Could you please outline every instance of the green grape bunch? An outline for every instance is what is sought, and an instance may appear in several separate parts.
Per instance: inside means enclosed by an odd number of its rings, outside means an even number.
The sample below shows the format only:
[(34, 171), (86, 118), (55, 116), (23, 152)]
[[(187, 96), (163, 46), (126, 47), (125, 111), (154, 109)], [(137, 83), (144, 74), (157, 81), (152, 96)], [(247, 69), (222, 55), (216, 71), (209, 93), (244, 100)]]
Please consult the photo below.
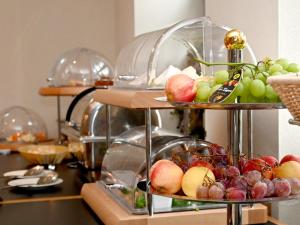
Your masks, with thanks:
[(214, 66), (225, 65), (229, 66), (230, 70), (220, 70), (215, 72), (213, 76), (204, 80), (200, 80), (197, 85), (197, 93), (194, 102), (207, 102), (210, 96), (213, 93), (225, 83), (229, 81), (235, 74), (242, 73), (242, 77), (240, 81), (230, 96), (233, 102), (242, 103), (272, 103), (281, 102), (279, 96), (267, 82), (268, 77), (273, 76), (282, 75), (290, 73), (298, 73), (300, 70), (298, 63), (290, 63), (288, 59), (280, 58), (276, 60), (267, 57), (256, 64), (246, 63), (208, 63), (198, 59), (194, 59), (199, 63), (208, 66)]

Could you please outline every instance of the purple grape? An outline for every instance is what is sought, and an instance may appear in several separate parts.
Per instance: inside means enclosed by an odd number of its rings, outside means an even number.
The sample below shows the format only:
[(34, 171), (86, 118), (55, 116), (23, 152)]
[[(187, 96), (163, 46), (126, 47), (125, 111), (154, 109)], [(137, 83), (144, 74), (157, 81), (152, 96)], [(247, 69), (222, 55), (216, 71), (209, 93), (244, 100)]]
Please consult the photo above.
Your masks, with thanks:
[(255, 183), (251, 190), (251, 197), (254, 199), (260, 199), (264, 198), (267, 193), (267, 187), (266, 183), (259, 181), (256, 183)]
[(223, 183), (221, 182), (215, 182), (214, 185), (218, 186), (218, 187), (224, 191), (225, 191), (225, 187)]
[(231, 187), (226, 190), (226, 199), (231, 200), (238, 200), (242, 201), (246, 199), (246, 191), (244, 190), (238, 189), (240, 188)]
[(265, 197), (269, 197), (273, 195), (274, 193), (274, 183), (270, 180), (266, 178), (265, 178), (261, 181), (267, 185), (267, 192), (265, 196)]
[(295, 195), (300, 194), (300, 179), (298, 178), (287, 178), (288, 181), (291, 187), (291, 194)]
[(213, 172), (215, 176), (216, 180), (224, 179), (226, 176), (226, 170), (227, 170), (225, 166), (221, 165), (222, 166), (218, 166), (214, 168)]
[(222, 179), (217, 182), (215, 183), (221, 183), (223, 185), (224, 189), (228, 188), (229, 186), (230, 180), (226, 179)]
[(275, 179), (272, 181), (274, 184), (275, 195), (279, 197), (286, 197), (290, 195), (291, 193), (291, 186), (287, 179), (283, 178), (279, 179)]
[(226, 171), (226, 173), (227, 177), (232, 178), (240, 176), (240, 172), (238, 168), (234, 166), (229, 166)]
[(224, 190), (217, 185), (215, 184), (213, 184), (209, 189), (208, 195), (210, 199), (223, 199), (224, 195)]
[(233, 187), (243, 190), (245, 190), (246, 192), (247, 188), (247, 182), (245, 178), (246, 177), (240, 176), (236, 177), (235, 177), (231, 179), (230, 180), (227, 187)]
[(262, 176), (260, 172), (256, 170), (251, 170), (253, 171), (250, 171), (245, 174), (244, 175), (245, 178), (249, 186), (254, 186), (257, 182), (261, 180)]
[(208, 198), (208, 195), (209, 187), (205, 186), (199, 186), (197, 189), (196, 194), (196, 198), (200, 198), (198, 199), (204, 198)]

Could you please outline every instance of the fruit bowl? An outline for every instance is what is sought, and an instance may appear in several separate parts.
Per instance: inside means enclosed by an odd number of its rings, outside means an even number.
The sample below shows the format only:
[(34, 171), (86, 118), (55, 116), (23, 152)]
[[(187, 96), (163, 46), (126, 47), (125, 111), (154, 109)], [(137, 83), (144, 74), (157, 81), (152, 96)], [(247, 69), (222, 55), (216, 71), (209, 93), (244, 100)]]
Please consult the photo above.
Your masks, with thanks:
[[(154, 158), (154, 162), (150, 169), (149, 176), (150, 181), (148, 190), (153, 194), (184, 200), (217, 203), (236, 203), (238, 204), (288, 200), (300, 198), (300, 156), (290, 154), (283, 157), (280, 161), (272, 156), (263, 156), (250, 159), (246, 159), (245, 155), (241, 155), (236, 166), (233, 166), (229, 153), (221, 146), (199, 140), (190, 142), (181, 137), (181, 142), (177, 140), (169, 143), (155, 156), (161, 156)], [(138, 183), (138, 187), (142, 188), (146, 186)], [(169, 153), (169, 156), (165, 154), (158, 154), (165, 152)]]
[(21, 156), (25, 158), (28, 161), (33, 164), (46, 164), (44, 165), (60, 164), (66, 155), (68, 151), (66, 147), (65, 146), (53, 145), (29, 145), (21, 147), (17, 150), (20, 152)]

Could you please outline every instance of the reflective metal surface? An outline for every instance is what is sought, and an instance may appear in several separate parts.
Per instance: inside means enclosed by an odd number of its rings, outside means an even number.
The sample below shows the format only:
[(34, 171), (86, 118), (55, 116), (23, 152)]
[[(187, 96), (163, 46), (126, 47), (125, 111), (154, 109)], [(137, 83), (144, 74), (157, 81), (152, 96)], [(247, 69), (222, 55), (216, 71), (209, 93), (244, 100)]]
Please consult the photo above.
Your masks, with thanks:
[(300, 195), (292, 195), (285, 197), (271, 197), (260, 199), (247, 199), (243, 201), (231, 200), (221, 199), (223, 200), (209, 199), (202, 199), (204, 198), (199, 199), (186, 196), (178, 195), (173, 195), (161, 194), (153, 191), (149, 191), (153, 194), (173, 198), (185, 200), (195, 201), (204, 202), (216, 203), (231, 204), (245, 204), (264, 203), (276, 201), (282, 201), (298, 199), (300, 198)]
[[(92, 96), (88, 92), (75, 102), (72, 102), (68, 111), (67, 122), (62, 130), (63, 133), (68, 136), (69, 140), (74, 140), (79, 141), (85, 144), (84, 157), (84, 166), (88, 169), (100, 171), (104, 155), (111, 139), (115, 138), (122, 133), (135, 127), (143, 125), (145, 121), (144, 111), (123, 108), (112, 106), (108, 106), (93, 100)], [(161, 125), (161, 120), (159, 112), (156, 109), (151, 112), (152, 125), (160, 127)], [(73, 110), (70, 110), (71, 106)]]
[[(241, 141), (242, 133), (242, 113), (240, 109), (228, 110), (227, 113), (228, 117), (229, 135), (229, 139), (228, 139), (230, 155), (232, 160), (230, 163), (238, 168), (240, 159), (242, 140)], [(243, 61), (243, 49), (245, 45), (246, 41), (245, 35), (237, 30), (232, 30), (227, 33), (224, 40), (225, 45), (228, 51), (228, 62), (238, 63)], [(235, 204), (228, 204), (227, 210), (232, 212), (234, 215), (234, 221), (232, 221), (232, 215), (226, 215), (231, 217), (231, 219), (227, 219), (227, 225), (242, 225), (242, 210), (241, 205)], [(228, 69), (234, 69), (229, 66)], [(240, 73), (239, 71), (235, 73)]]
[(208, 103), (188, 102), (171, 102), (169, 103), (176, 107), (193, 108), (209, 109), (224, 110), (233, 110), (237, 109), (244, 110), (251, 110), (249, 109), (258, 110), (277, 109), (282, 109), (286, 107), (281, 103), (234, 103), (230, 104), (218, 103)]

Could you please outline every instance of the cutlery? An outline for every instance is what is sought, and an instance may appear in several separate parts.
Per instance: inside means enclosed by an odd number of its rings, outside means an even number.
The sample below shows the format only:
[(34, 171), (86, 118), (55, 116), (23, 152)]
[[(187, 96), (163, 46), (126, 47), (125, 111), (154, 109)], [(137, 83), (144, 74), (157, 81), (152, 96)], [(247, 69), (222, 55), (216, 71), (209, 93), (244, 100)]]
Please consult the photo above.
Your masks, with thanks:
[(28, 182), (24, 182), (24, 183), (17, 185), (19, 184), (13, 185), (9, 185), (0, 187), (0, 190), (13, 187), (23, 187), (33, 185), (41, 185), (54, 183), (58, 178), (58, 174), (57, 173), (52, 171), (53, 172), (50, 172), (45, 175), (38, 178), (30, 178), (18, 179), (23, 181), (28, 180)]

